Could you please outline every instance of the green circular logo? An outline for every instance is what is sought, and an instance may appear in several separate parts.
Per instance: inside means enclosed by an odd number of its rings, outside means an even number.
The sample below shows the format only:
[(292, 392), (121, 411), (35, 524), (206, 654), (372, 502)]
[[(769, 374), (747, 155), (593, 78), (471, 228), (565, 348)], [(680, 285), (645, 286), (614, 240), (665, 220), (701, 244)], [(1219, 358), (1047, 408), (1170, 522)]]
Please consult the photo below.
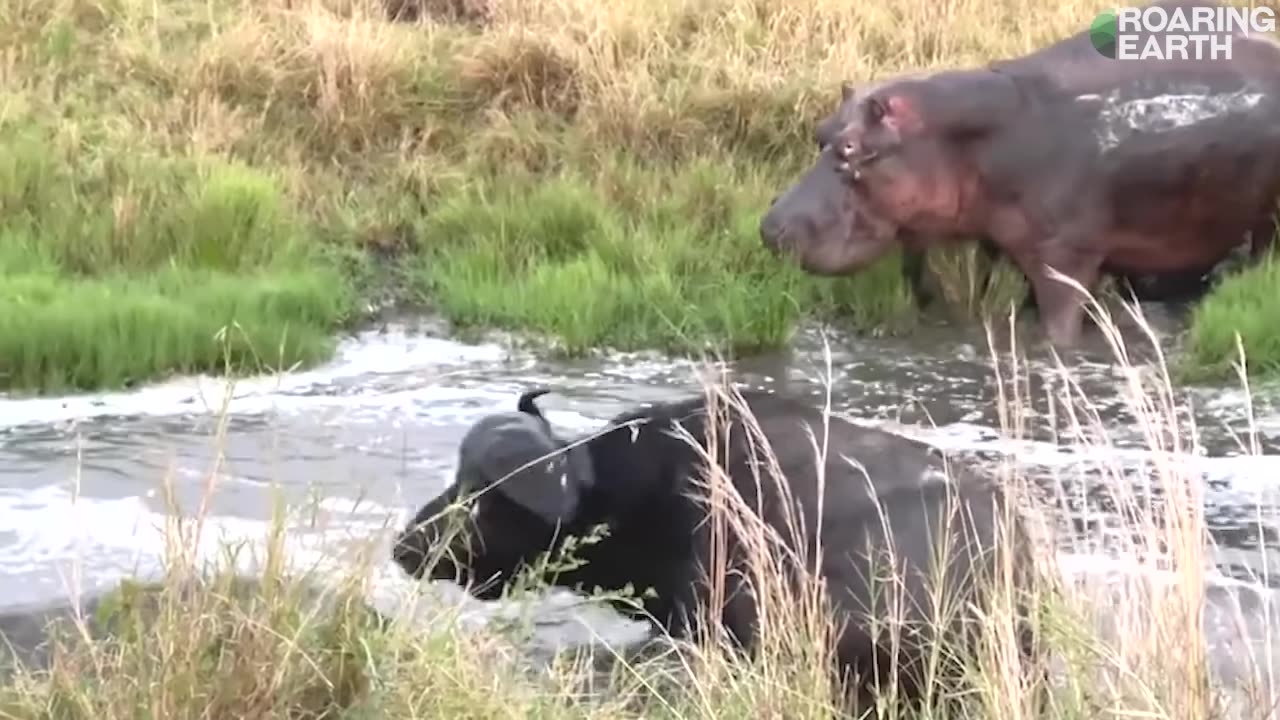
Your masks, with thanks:
[(1110, 59), (1115, 59), (1117, 54), (1116, 40), (1117, 36), (1117, 16), (1115, 12), (1108, 10), (1099, 14), (1091, 24), (1089, 32), (1091, 43), (1100, 54)]

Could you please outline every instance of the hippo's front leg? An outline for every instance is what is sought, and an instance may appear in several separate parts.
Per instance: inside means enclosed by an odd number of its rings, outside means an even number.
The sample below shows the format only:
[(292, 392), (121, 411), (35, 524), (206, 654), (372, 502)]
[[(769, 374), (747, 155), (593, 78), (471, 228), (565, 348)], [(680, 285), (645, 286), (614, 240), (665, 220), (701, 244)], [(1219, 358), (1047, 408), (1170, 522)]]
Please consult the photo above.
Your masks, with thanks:
[(1102, 259), (1099, 255), (1075, 251), (1043, 252), (1036, 257), (1014, 258), (1030, 282), (1036, 301), (1042, 327), (1051, 345), (1061, 349), (1069, 349), (1078, 345), (1083, 329), (1087, 296), (1074, 284), (1059, 277), (1051, 270), (1074, 281), (1085, 291), (1091, 293), (1100, 275)]

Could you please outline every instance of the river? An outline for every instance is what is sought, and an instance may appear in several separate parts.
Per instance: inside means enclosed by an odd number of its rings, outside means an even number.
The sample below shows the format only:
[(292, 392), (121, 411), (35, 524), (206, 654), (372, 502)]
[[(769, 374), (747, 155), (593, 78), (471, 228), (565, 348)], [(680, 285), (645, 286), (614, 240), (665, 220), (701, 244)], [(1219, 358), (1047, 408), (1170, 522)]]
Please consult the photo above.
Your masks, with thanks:
[[(692, 365), (651, 354), (614, 354), (573, 362), (546, 359), (493, 342), (467, 343), (451, 339), (436, 322), (412, 323), (363, 332), (343, 340), (334, 360), (314, 370), (238, 381), (233, 388), (221, 467), (209, 507), (204, 552), (227, 538), (261, 539), (271, 516), (274, 487), (284, 492), (292, 508), (288, 541), (297, 555), (340, 564), (356, 550), (402, 526), (408, 514), (448, 483), (459, 439), (469, 424), (485, 413), (513, 407), (517, 393), (540, 384), (555, 389), (539, 401), (563, 432), (585, 431), (634, 404), (680, 397), (696, 388)], [(64, 597), (70, 584), (89, 590), (158, 567), (166, 508), (161, 481), (170, 478), (180, 505), (190, 513), (204, 496), (217, 451), (217, 412), (227, 391), (224, 381), (204, 377), (178, 379), (125, 392), (37, 398), (0, 396), (0, 583), (3, 606), (25, 605)], [(1089, 464), (1126, 465), (1140, 479), (1145, 444), (1119, 393), (1122, 375), (1115, 364), (1094, 359), (1076, 374), (1113, 444), (1092, 453), (1054, 442), (1043, 399), (1027, 440), (1001, 437), (992, 368), (984, 337), (957, 330), (927, 329), (901, 340), (827, 334), (833, 371), (832, 402), (837, 411), (859, 421), (884, 424), (987, 463), (1012, 454), (1046, 496), (1068, 498), (1054, 520), (1075, 541), (1061, 545), (1059, 558), (1067, 571), (1121, 572), (1132, 563), (1098, 543), (1082, 544), (1110, 525), (1100, 475)], [(1280, 393), (1253, 397), (1262, 456), (1243, 453), (1238, 436), (1248, 415), (1243, 392), (1230, 388), (1189, 390), (1201, 446), (1184, 459), (1204, 479), (1207, 517), (1216, 541), (1214, 587), (1280, 585), (1248, 576), (1272, 575), (1266, 555), (1277, 547), (1280, 478)], [(737, 362), (734, 376), (741, 382), (823, 402), (824, 334), (807, 327), (786, 351)], [(557, 644), (577, 632), (565, 617), (549, 615), (544, 632)], [(384, 583), (406, 583), (387, 559), (377, 572)]]

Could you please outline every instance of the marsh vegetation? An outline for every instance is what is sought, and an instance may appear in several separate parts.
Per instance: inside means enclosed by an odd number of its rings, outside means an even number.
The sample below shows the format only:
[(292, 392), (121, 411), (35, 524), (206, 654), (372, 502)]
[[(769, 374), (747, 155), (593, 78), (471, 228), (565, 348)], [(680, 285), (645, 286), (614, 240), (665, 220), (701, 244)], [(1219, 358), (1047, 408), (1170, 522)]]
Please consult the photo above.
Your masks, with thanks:
[[(1085, 3), (955, 2), (939, 6), (841, 4), (823, 0), (682, 0), (601, 4), (578, 0), (489, 3), (469, 20), (426, 3), (413, 22), (393, 20), (377, 0), (142, 2), (135, 0), (0, 1), (0, 93), (0, 387), (40, 391), (120, 387), (173, 373), (222, 370), (231, 351), (237, 371), (285, 368), (326, 358), (335, 332), (367, 319), (372, 303), (428, 306), (463, 327), (502, 327), (530, 331), (570, 354), (610, 346), (733, 354), (784, 345), (801, 318), (817, 316), (873, 333), (909, 333), (921, 317), (916, 289), (904, 279), (900, 255), (855, 278), (821, 281), (780, 266), (760, 246), (756, 225), (765, 202), (811, 158), (813, 123), (833, 106), (839, 81), (871, 79), (904, 69), (955, 66), (1028, 50), (1086, 26), (1095, 9)], [(1276, 336), (1261, 312), (1274, 294), (1274, 267), (1234, 277), (1206, 304), (1189, 338), (1192, 363), (1219, 378), (1230, 363), (1238, 328), (1259, 372), (1276, 367)], [(1026, 290), (1019, 273), (961, 247), (935, 251), (926, 263), (938, 289), (932, 311), (961, 322), (1002, 314)]]

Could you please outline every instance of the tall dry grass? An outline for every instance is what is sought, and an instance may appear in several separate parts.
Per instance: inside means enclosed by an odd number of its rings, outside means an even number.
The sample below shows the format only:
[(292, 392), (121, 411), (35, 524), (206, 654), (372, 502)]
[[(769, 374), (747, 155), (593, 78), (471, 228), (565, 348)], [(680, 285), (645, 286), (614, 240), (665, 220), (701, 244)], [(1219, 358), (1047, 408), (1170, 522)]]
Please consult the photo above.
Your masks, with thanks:
[[(703, 629), (696, 654), (702, 662), (694, 683), (703, 702), (701, 716), (731, 716), (724, 708), (741, 707), (752, 717), (830, 717), (833, 712), (856, 713), (861, 717), (897, 717), (905, 711), (931, 717), (968, 717), (976, 711), (991, 717), (1034, 717), (1044, 692), (1035, 663), (1023, 666), (1021, 612), (1029, 598), (1018, 581), (1030, 580), (1014, 553), (1002, 553), (993, 578), (977, 570), (978, 582), (990, 582), (998, 591), (979, 606), (976, 619), (984, 628), (957, 628), (956, 621), (973, 623), (967, 603), (977, 601), (947, 591), (939, 581), (953, 561), (962, 565), (982, 558), (960, 556), (975, 551), (974, 517), (956, 503), (958, 496), (946, 493), (939, 508), (945, 542), (934, 549), (935, 567), (922, 606), (908, 607), (921, 598), (909, 596), (911, 582), (899, 574), (894, 521), (881, 510), (878, 523), (889, 544), (874, 561), (869, 618), (849, 617), (838, 623), (824, 572), (827, 548), (811, 540), (823, 532), (825, 491), (824, 465), (828, 452), (826, 428), (810, 428), (819, 483), (816, 527), (807, 526), (803, 513), (786, 511), (796, 503), (772, 449), (738, 392), (722, 380), (704, 386), (712, 420), (703, 439), (684, 433), (707, 467), (704, 486), (713, 543), (710, 596), (700, 615)], [(834, 648), (845, 622), (868, 622), (867, 631), (889, 656), (889, 667), (863, 668), (866, 677), (836, 677)], [(759, 624), (757, 646), (747, 663), (725, 661), (741, 658), (721, 627), (718, 609), (725, 607), (731, 595), (744, 592), (753, 597)], [(714, 458), (716, 450), (733, 442), (725, 424), (733, 416), (745, 418), (746, 450), (755, 465), (753, 503), (746, 499)], [(1003, 516), (997, 512), (996, 544), (1010, 547), (1014, 507), (1006, 505)], [(977, 638), (978, 657), (970, 656), (949, 641)], [(866, 476), (872, 496), (894, 480)], [(774, 523), (763, 522), (762, 506), (768, 507)], [(842, 546), (829, 552), (851, 552)]]
[[(1048, 5), (1016, 0), (955, 0), (937, 5), (855, 5), (827, 0), (661, 0), (643, 3), (594, 3), (583, 0), (542, 0), (496, 3), (493, 18), (480, 30), (460, 28), (426, 17), (414, 24), (389, 23), (380, 0), (306, 0), (302, 2), (230, 3), (219, 5), (213, 40), (202, 44), (189, 74), (166, 69), (165, 75), (209, 110), (192, 118), (224, 127), (212, 98), (224, 103), (255, 97), (272, 98), (311, 113), (334, 142), (365, 148), (402, 138), (405, 150), (431, 148), (452, 113), (469, 112), (478, 122), (465, 127), (467, 134), (483, 136), (511, 159), (538, 148), (521, 145), (521, 113), (545, 113), (572, 122), (575, 133), (591, 151), (610, 147), (655, 150), (667, 157), (675, 146), (714, 152), (723, 141), (751, 146), (752, 154), (792, 154), (789, 146), (810, 136), (812, 119), (829, 109), (840, 80), (868, 80), (903, 70), (979, 63), (1028, 50), (1087, 27), (1099, 9), (1085, 2)], [(154, 33), (163, 31), (163, 18), (126, 3), (138, 29), (136, 53), (155, 52)]]
[[(737, 654), (710, 616), (704, 635), (646, 658), (599, 648), (594, 659), (568, 658), (536, 673), (515, 646), (521, 636), (467, 629), (449, 605), (427, 605), (425, 622), (384, 624), (370, 619), (357, 601), (371, 574), (387, 558), (366, 552), (343, 583), (323, 573), (289, 573), (280, 517), (268, 539), (268, 559), (258, 590), (234, 593), (227, 556), (208, 566), (190, 551), (207, 504), (168, 526), (167, 575), (150, 592), (151, 604), (134, 603), (116, 640), (87, 639), (84, 633), (66, 638), (49, 674), (20, 677), (0, 688), (0, 715), (13, 718), (234, 717), (569, 717), (828, 718), (842, 705), (840, 684), (828, 672), (834, 633), (822, 584), (803, 570), (816, 558), (788, 549), (786, 533), (769, 532), (728, 488), (722, 467), (708, 467), (714, 535), (725, 548), (732, 538), (749, 553), (741, 580), (756, 592), (762, 624), (758, 651), (749, 659)], [(979, 651), (960, 660), (974, 692), (928, 717), (1047, 718), (1272, 718), (1274, 670), (1268, 657), (1246, 667), (1245, 682), (1230, 687), (1211, 681), (1203, 620), (1209, 552), (1200, 487), (1181, 454), (1194, 444), (1195, 431), (1162, 364), (1137, 367), (1102, 305), (1092, 307), (1126, 374), (1125, 401), (1150, 450), (1150, 482), (1135, 486), (1120, 466), (1102, 465), (1102, 484), (1123, 522), (1120, 552), (1138, 560), (1143, 570), (1110, 585), (1065, 580), (1054, 554), (1053, 503), (1029, 485), (1013, 458), (999, 476), (1039, 536), (1040, 568), (1049, 581), (1038, 587), (1033, 619), (1052, 664), (1045, 715), (1034, 714), (1036, 678), (1017, 669), (1017, 601), (1009, 572), (1001, 573)], [(1112, 447), (1115, 430), (1102, 421), (1063, 363), (1057, 364), (1058, 381), (1045, 389), (1065, 442), (1102, 452)], [(1000, 353), (992, 340), (1004, 433), (1013, 439), (1024, 437), (1031, 420), (1030, 373), (1015, 344)], [(712, 379), (703, 389), (720, 409), (736, 402), (731, 387)], [(874, 717), (893, 717), (899, 709), (891, 688), (872, 711)], [(814, 447), (825, 454), (824, 429), (814, 428)], [(731, 587), (713, 584), (713, 607)], [(602, 655), (613, 662), (603, 676), (596, 663)], [(1134, 322), (1145, 328), (1140, 312), (1131, 308)]]

